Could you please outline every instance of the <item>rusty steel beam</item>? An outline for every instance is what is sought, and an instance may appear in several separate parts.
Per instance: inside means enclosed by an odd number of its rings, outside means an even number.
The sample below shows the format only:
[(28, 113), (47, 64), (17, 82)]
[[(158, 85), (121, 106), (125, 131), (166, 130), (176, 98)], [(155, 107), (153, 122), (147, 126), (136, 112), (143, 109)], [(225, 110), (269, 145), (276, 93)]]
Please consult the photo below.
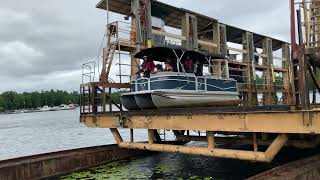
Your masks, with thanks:
[(231, 149), (218, 149), (214, 147), (214, 132), (208, 132), (208, 148), (199, 147), (195, 147), (187, 146), (189, 147), (179, 145), (161, 144), (156, 144), (154, 141), (154, 130), (148, 128), (148, 143), (144, 143), (126, 142), (123, 141), (119, 132), (116, 128), (112, 128), (111, 131), (113, 135), (116, 140), (119, 147), (122, 148), (155, 151), (160, 152), (179, 153), (195, 155), (207, 156), (223, 158), (229, 158), (233, 159), (246, 160), (264, 162), (271, 162), (274, 158), (285, 145), (288, 140), (287, 134), (279, 134), (272, 142), (268, 148), (265, 152), (258, 152), (256, 148), (254, 151), (250, 151)]
[(279, 134), (265, 152), (247, 151), (243, 150), (227, 149), (222, 149), (207, 147), (208, 148), (202, 147), (196, 147), (184, 146), (174, 145), (160, 144), (140, 143), (122, 142), (117, 145), (121, 148), (155, 151), (160, 152), (178, 153), (194, 155), (206, 156), (211, 157), (226, 158), (244, 160), (263, 162), (271, 162), (278, 153), (286, 143), (288, 139), (286, 134)]
[(295, 51), (297, 47), (296, 38), (296, 29), (295, 14), (295, 0), (289, 0), (290, 2), (290, 16), (291, 32), (291, 39), (292, 51)]
[(123, 140), (119, 132), (116, 128), (110, 128), (110, 130), (115, 139), (117, 143), (118, 144), (123, 142)]
[(150, 130), (149, 128), (148, 133), (148, 142), (149, 144), (153, 144), (154, 142), (155, 136), (154, 131), (156, 130)]
[[(304, 149), (311, 148), (315, 148), (319, 146), (320, 145), (320, 141), (319, 137), (318, 137), (313, 140), (304, 141), (302, 140), (288, 140), (285, 146), (299, 148)], [(244, 145), (253, 145), (253, 143), (252, 139), (245, 138), (227, 137), (214, 137), (215, 141), (215, 143), (229, 144)], [(197, 141), (206, 142), (208, 138), (204, 136), (178, 136), (177, 135), (176, 140), (181, 141)], [(258, 140), (256, 141), (258, 146), (268, 146), (273, 142), (270, 140), (256, 139)]]
[(118, 144), (120, 148), (133, 149), (142, 149), (152, 151), (163, 152), (174, 153), (178, 153), (194, 155), (206, 156), (211, 157), (228, 158), (254, 161), (265, 162), (266, 160), (263, 152), (254, 152), (239, 150), (219, 149), (215, 149), (209, 150), (208, 148), (196, 147), (179, 146), (175, 145), (154, 144), (140, 143), (124, 143), (126, 142)]
[(113, 115), (100, 115), (96, 116), (92, 115), (83, 115), (80, 117), (80, 121), (89, 127), (112, 128), (152, 129), (189, 130), (221, 132), (253, 132), (276, 133), (308, 134), (320, 134), (320, 109), (314, 109), (316, 110), (300, 111), (274, 112), (248, 112), (228, 113), (196, 114), (191, 113), (179, 114), (151, 114), (127, 116)]
[(207, 133), (207, 137), (208, 147), (209, 149), (213, 149), (215, 146), (215, 141), (214, 132), (210, 131), (208, 132)]
[(277, 137), (268, 148), (265, 152), (265, 157), (268, 162), (272, 161), (274, 158), (280, 151), (285, 145), (288, 140), (288, 138), (286, 134), (281, 134), (277, 136)]

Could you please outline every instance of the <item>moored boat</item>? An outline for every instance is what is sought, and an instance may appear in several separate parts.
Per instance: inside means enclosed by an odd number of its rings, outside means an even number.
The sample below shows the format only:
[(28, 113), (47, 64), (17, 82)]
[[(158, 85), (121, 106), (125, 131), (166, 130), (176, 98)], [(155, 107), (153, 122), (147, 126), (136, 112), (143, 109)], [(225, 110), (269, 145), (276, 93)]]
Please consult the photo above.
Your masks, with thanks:
[(44, 106), (39, 110), (42, 112), (50, 111), (52, 109), (48, 106)]

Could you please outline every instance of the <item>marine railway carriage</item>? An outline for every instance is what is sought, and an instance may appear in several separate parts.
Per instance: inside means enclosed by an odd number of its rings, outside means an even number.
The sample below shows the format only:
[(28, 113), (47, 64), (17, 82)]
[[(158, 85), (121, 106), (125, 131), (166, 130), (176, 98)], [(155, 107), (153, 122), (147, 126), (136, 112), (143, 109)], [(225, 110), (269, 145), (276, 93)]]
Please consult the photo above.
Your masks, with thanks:
[[(102, 51), (102, 67), (99, 82), (82, 82), (81, 87), (81, 110), (80, 121), (89, 127), (110, 128), (118, 146), (122, 148), (181, 153), (255, 161), (270, 162), (284, 146), (292, 146), (300, 148), (317, 148), (320, 142), (320, 110), (315, 99), (310, 103), (309, 89), (306, 85), (307, 76), (311, 76), (316, 87), (320, 87), (313, 73), (320, 59), (314, 58), (319, 55), (320, 38), (316, 35), (310, 39), (312, 33), (316, 34), (315, 29), (319, 29), (320, 23), (313, 24), (316, 28), (306, 31), (306, 44), (302, 43), (296, 44), (295, 17), (295, 2), (291, 0), (291, 22), (292, 40), (291, 55), (289, 43), (231, 26), (201, 14), (153, 0), (102, 0), (98, 3), (97, 8), (120, 14), (131, 21), (125, 23), (125, 29), (120, 22), (108, 23), (106, 33), (107, 45)], [(127, 63), (131, 69), (130, 78), (139, 70), (140, 60), (133, 56), (144, 49), (154, 47), (172, 45), (194, 51), (222, 54), (229, 58), (227, 63), (222, 59), (215, 59), (210, 62), (209, 72), (219, 77), (224, 76), (224, 67), (229, 66), (229, 76), (237, 80), (239, 92), (242, 96), (242, 104), (236, 107), (172, 108), (166, 109), (126, 111), (112, 100), (111, 95), (114, 89), (130, 89), (130, 85), (121, 79), (125, 74), (121, 71), (124, 61), (120, 57), (127, 53), (131, 58), (131, 62)], [(208, 143), (207, 147), (195, 147), (164, 144), (165, 140), (162, 136), (164, 130), (170, 130), (174, 132), (177, 141), (203, 141)], [(304, 12), (311, 13), (304, 22), (319, 21), (318, 14), (320, 3), (315, 0), (302, 4)], [(109, 76), (111, 65), (115, 64), (114, 59), (119, 54), (119, 82), (112, 81)], [(145, 129), (148, 133), (148, 143), (134, 142), (134, 129)], [(130, 132), (130, 140), (125, 141), (117, 129), (127, 128)], [(178, 34), (165, 31), (164, 25), (178, 30)], [(309, 29), (308, 23), (301, 23), (298, 18), (298, 27)], [(233, 145), (225, 148), (216, 145), (220, 142)], [(83, 76), (91, 76), (93, 72), (83, 72)], [(251, 149), (242, 149), (240, 145), (245, 145)], [(198, 136), (191, 135), (193, 131), (199, 132)], [(112, 105), (117, 106), (118, 110), (114, 110)], [(298, 37), (302, 37), (301, 30)], [(257, 75), (261, 76), (258, 80)]]

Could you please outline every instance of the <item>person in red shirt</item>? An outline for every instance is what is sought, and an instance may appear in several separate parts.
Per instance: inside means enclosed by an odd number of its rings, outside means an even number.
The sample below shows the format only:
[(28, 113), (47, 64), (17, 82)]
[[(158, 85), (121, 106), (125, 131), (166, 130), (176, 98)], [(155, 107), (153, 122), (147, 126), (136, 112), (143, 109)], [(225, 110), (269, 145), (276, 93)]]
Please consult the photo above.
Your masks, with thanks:
[(153, 72), (156, 66), (154, 62), (146, 56), (144, 56), (144, 62), (143, 62), (141, 71), (143, 72), (144, 76), (144, 77), (148, 77), (148, 78), (150, 77), (150, 73)]

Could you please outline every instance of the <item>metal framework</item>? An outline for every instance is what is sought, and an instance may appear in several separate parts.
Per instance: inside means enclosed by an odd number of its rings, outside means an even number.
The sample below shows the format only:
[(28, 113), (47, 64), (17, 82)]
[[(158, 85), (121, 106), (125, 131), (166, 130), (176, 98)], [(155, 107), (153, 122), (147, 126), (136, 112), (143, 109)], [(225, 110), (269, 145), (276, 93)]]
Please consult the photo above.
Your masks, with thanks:
[[(270, 162), (284, 146), (293, 146), (303, 148), (314, 147), (319, 144), (320, 124), (320, 109), (317, 109), (315, 104), (310, 104), (306, 85), (307, 70), (309, 66), (304, 59), (310, 54), (319, 53), (316, 42), (310, 47), (313, 41), (307, 38), (307, 49), (303, 42), (298, 45), (293, 40), (291, 55), (289, 43), (251, 32), (222, 23), (215, 19), (185, 9), (177, 8), (154, 0), (101, 0), (96, 7), (124, 15), (126, 19), (131, 18), (131, 22), (126, 24), (126, 29), (121, 28), (121, 22), (115, 22), (107, 25), (107, 46), (103, 50), (103, 64), (99, 82), (92, 82), (81, 85), (81, 112), (80, 121), (89, 127), (110, 128), (118, 146), (122, 148), (179, 153), (257, 161)], [(210, 53), (224, 54), (227, 58), (209, 62), (209, 72), (213, 74), (213, 68), (218, 76), (228, 75), (239, 82), (239, 91), (243, 97), (241, 107), (213, 108), (173, 109), (128, 112), (112, 100), (111, 95), (114, 89), (128, 89), (130, 85), (121, 80), (117, 83), (109, 79), (114, 51), (128, 52), (131, 60), (129, 63), (119, 60), (119, 73), (122, 77), (121, 64), (130, 64), (130, 73), (133, 77), (140, 67), (140, 61), (132, 56), (142, 49), (158, 45), (165, 46), (178, 46), (187, 49)], [(208, 147), (195, 147), (165, 144), (160, 135), (160, 130), (173, 130), (177, 140), (186, 142), (191, 141), (207, 141)], [(153, 28), (151, 17), (161, 18), (167, 26), (181, 30), (181, 34), (176, 34)], [(142, 143), (134, 142), (134, 129), (145, 129), (148, 133), (148, 143)], [(130, 141), (125, 143), (118, 130), (119, 128), (130, 129)], [(216, 146), (220, 142), (228, 143), (232, 145), (248, 145), (246, 149)], [(292, 26), (295, 27), (295, 3), (291, 0), (292, 14)], [(194, 136), (189, 133), (193, 131), (205, 132), (205, 136)], [(154, 36), (165, 37), (165, 42), (155, 42)], [(223, 70), (223, 66), (229, 66), (229, 73)], [(291, 36), (295, 39), (296, 34), (294, 29)], [(117, 107), (117, 111), (113, 111), (113, 106)], [(311, 70), (315, 68), (311, 64)], [(318, 21), (317, 17), (312, 20)], [(268, 146), (265, 150), (263, 146)]]

